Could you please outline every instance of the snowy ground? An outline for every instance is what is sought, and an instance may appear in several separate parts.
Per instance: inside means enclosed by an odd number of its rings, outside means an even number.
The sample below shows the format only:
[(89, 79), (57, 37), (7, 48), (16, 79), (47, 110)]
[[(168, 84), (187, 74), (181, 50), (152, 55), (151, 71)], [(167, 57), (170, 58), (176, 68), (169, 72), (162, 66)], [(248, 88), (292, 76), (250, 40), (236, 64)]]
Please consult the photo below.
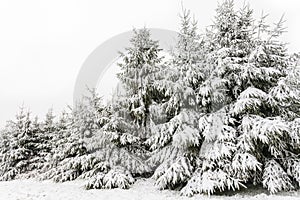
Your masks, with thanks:
[(203, 195), (191, 198), (179, 196), (179, 193), (175, 191), (167, 191), (169, 190), (160, 191), (155, 188), (152, 180), (139, 180), (128, 190), (115, 189), (111, 190), (85, 190), (83, 187), (83, 181), (75, 181), (63, 183), (54, 183), (50, 181), (46, 181), (40, 182), (32, 180), (14, 180), (16, 181), (0, 182), (0, 200), (113, 200), (117, 199), (124, 200), (179, 200), (183, 199), (190, 200), (198, 199), (205, 200), (238, 199), (242, 199), (263, 200), (267, 199), (278, 200), (283, 200), (300, 199), (300, 191), (295, 192), (283, 193), (276, 195), (266, 195), (263, 190), (252, 189), (248, 192), (242, 191), (237, 194), (226, 194), (229, 196), (210, 196), (210, 197)]

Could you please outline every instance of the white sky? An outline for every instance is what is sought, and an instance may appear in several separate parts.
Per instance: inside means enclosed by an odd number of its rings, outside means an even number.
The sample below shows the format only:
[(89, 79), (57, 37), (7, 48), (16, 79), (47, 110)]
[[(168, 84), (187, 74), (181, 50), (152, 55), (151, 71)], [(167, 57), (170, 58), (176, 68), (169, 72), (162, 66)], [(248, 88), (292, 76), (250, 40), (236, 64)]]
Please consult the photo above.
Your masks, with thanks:
[[(0, 89), (1, 93), (0, 100), (0, 127), (4, 124), (5, 120), (13, 118), (19, 107), (22, 103), (32, 110), (33, 114), (43, 115), (51, 106), (57, 111), (61, 110), (68, 104), (72, 105), (73, 91), (76, 77), (83, 62), (92, 51), (103, 42), (113, 36), (132, 29), (133, 27), (140, 28), (144, 26), (151, 28), (162, 28), (172, 30), (177, 30), (179, 22), (178, 15), (181, 9), (181, 2), (194, 13), (199, 23), (200, 30), (211, 23), (215, 12), (217, 1), (211, 0), (128, 0), (110, 0), (106, 1), (96, 0), (53, 0), (49, 1), (39, 0), (0, 0)], [(300, 51), (300, 30), (299, 26), (300, 12), (300, 0), (249, 0), (256, 16), (259, 16), (262, 10), (270, 14), (270, 21), (277, 21), (284, 12), (287, 21), (288, 31), (283, 38), (285, 42), (290, 42), (290, 51)], [(245, 0), (237, 0), (240, 5)]]

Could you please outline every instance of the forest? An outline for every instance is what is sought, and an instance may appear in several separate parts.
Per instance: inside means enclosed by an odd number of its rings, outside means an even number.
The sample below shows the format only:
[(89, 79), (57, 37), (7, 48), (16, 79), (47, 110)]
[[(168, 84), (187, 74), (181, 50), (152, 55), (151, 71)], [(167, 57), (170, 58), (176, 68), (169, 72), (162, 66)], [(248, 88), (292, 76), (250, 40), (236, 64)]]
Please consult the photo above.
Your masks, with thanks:
[(298, 190), (300, 183), (300, 79), (299, 53), (289, 53), (286, 44), (279, 39), (286, 30), (283, 16), (277, 23), (271, 24), (266, 23), (267, 15), (263, 15), (258, 19), (254, 19), (253, 11), (249, 5), (236, 9), (233, 0), (224, 0), (218, 5), (212, 25), (199, 32), (197, 21), (189, 10), (184, 9), (180, 14), (177, 43), (169, 51), (169, 56), (164, 57), (158, 41), (152, 40), (150, 31), (146, 28), (136, 29), (128, 47), (120, 55), (121, 60), (118, 64), (122, 71), (117, 75), (123, 89), (109, 103), (104, 104), (101, 95), (96, 93), (96, 89), (90, 88), (90, 95), (84, 97), (76, 104), (55, 116), (51, 108), (43, 119), (32, 116), (27, 108), (21, 107), (15, 118), (7, 122), (0, 135), (0, 181), (31, 178), (61, 182), (84, 179), (86, 189), (108, 189), (117, 188), (128, 189), (139, 178), (154, 178), (156, 188), (180, 191), (180, 195), (191, 196), (198, 194), (213, 194), (255, 186), (265, 188), (272, 194), (282, 191)]

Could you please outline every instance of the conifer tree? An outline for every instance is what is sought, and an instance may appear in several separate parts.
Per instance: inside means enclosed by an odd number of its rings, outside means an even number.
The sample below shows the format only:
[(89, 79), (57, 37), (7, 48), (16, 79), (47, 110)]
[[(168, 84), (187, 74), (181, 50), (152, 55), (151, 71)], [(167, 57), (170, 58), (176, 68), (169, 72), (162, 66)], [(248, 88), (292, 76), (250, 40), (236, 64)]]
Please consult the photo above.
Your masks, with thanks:
[[(150, 135), (149, 123), (150, 125), (149, 109), (153, 101), (154, 96), (153, 83), (156, 78), (156, 74), (159, 70), (159, 66), (162, 59), (159, 54), (160, 51), (158, 42), (151, 39), (149, 30), (144, 28), (139, 30), (135, 30), (132, 39), (130, 40), (131, 46), (125, 49), (127, 51), (121, 54), (122, 61), (119, 65), (122, 71), (117, 75), (125, 90), (124, 94), (119, 94), (111, 104), (105, 108), (107, 115), (102, 117), (104, 124), (100, 130), (98, 135), (99, 147), (96, 153), (98, 157), (108, 162), (112, 170), (108, 174), (99, 176), (90, 180), (87, 184), (87, 188), (103, 188), (117, 187), (126, 188), (135, 181), (132, 177), (141, 176), (146, 176), (150, 171), (150, 167), (143, 162), (147, 156), (147, 150), (142, 142)], [(111, 183), (107, 180), (114, 178)], [(112, 175), (109, 175), (117, 173), (112, 177), (108, 177)]]
[(146, 138), (148, 134), (146, 128), (150, 124), (149, 115), (149, 108), (152, 102), (152, 98), (156, 98), (153, 94), (153, 83), (155, 82), (157, 73), (160, 69), (160, 63), (162, 62), (162, 58), (160, 54), (161, 49), (159, 47), (158, 41), (151, 40), (150, 31), (145, 28), (139, 30), (133, 30), (134, 34), (130, 41), (131, 47), (127, 48), (125, 53), (121, 53), (122, 62), (119, 65), (122, 71), (118, 76), (121, 82), (125, 88), (127, 94), (129, 98), (127, 102), (131, 116), (138, 126), (141, 126), (144, 136), (141, 135), (142, 138)]
[(16, 117), (15, 121), (8, 121), (8, 122), (2, 134), (3, 141), (1, 141), (1, 148), (0, 163), (1, 167), (0, 178), (2, 180), (10, 180), (24, 176), (26, 177), (30, 171), (36, 170), (39, 166), (41, 161), (41, 157), (39, 157), (39, 147), (42, 142), (39, 137), (40, 132), (38, 122), (33, 123), (32, 119), (30, 117), (30, 112), (26, 110), (22, 107)]
[[(189, 11), (184, 10), (181, 17), (181, 28), (178, 37), (177, 44), (171, 53), (172, 59), (162, 71), (164, 74), (161, 79), (155, 82), (154, 86), (161, 95), (161, 99), (152, 106), (152, 115), (153, 117), (152, 128), (155, 134), (146, 141), (153, 153), (148, 161), (153, 167), (157, 167), (153, 176), (156, 180), (156, 184), (160, 189), (181, 187), (185, 184), (192, 174), (197, 158), (197, 153), (201, 144), (202, 140), (200, 133), (197, 127), (197, 121), (199, 117), (195, 95), (200, 83), (204, 80), (205, 72), (202, 67), (202, 50), (200, 38), (197, 32), (197, 25), (196, 21), (192, 21)], [(161, 115), (162, 112), (164, 117), (157, 118), (155, 115)]]
[[(201, 104), (205, 106), (209, 106), (208, 113), (200, 118), (199, 125), (200, 130), (205, 138), (200, 151), (201, 162), (194, 174), (182, 191), (186, 195), (192, 195), (196, 193), (205, 193), (209, 194), (227, 189), (237, 189), (248, 184), (262, 184), (272, 193), (280, 191), (293, 189), (292, 180), (297, 178), (284, 170), (297, 168), (297, 154), (296, 141), (292, 142), (293, 138), (298, 138), (297, 133), (293, 129), (289, 128), (290, 120), (298, 116), (285, 108), (283, 98), (292, 98), (293, 106), (297, 106), (297, 98), (291, 93), (283, 93), (289, 89), (284, 81), (290, 64), (284, 44), (278, 42), (278, 37), (283, 33), (282, 19), (272, 30), (260, 20), (257, 33), (253, 24), (251, 15), (252, 11), (247, 8), (237, 12), (233, 9), (233, 1), (225, 1), (218, 7), (216, 20), (212, 30), (208, 33), (208, 41), (212, 42), (212, 46), (209, 52), (211, 68), (217, 66), (211, 73), (209, 77), (199, 89), (199, 99), (208, 104)], [(294, 161), (288, 167), (284, 161), (288, 158)], [(287, 111), (293, 118), (287, 117)], [(293, 144), (293, 148), (288, 144)], [(294, 121), (294, 125), (298, 123)]]
[(62, 182), (76, 179), (87, 171), (92, 170), (94, 166), (100, 161), (93, 156), (89, 155), (88, 143), (85, 139), (90, 137), (95, 131), (99, 129), (97, 112), (101, 112), (102, 107), (98, 107), (101, 102), (99, 97), (91, 90), (91, 96), (84, 99), (85, 102), (80, 102), (72, 109), (70, 113), (63, 112), (58, 122), (55, 122), (55, 129), (52, 130), (52, 138), (53, 146), (50, 164), (52, 168), (42, 175), (42, 179), (51, 179)]

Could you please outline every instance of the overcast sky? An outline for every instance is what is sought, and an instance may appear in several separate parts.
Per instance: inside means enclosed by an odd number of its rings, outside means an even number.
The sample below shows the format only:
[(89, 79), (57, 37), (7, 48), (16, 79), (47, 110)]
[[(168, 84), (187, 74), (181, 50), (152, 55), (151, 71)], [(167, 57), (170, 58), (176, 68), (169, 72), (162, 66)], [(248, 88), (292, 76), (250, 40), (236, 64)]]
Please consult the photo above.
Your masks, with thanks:
[[(115, 35), (130, 30), (134, 27), (139, 28), (145, 26), (151, 28), (162, 28), (176, 31), (178, 27), (178, 14), (181, 9), (181, 1), (184, 6), (192, 11), (199, 23), (200, 30), (211, 23), (215, 12), (217, 1), (211, 0), (133, 0), (111, 0), (107, 1), (91, 0), (51, 0), (47, 1), (39, 0), (0, 0), (0, 89), (1, 93), (0, 104), (0, 125), (2, 126), (7, 119), (13, 118), (19, 107), (23, 103), (32, 110), (33, 114), (43, 115), (51, 106), (56, 111), (62, 110), (67, 104), (71, 105), (74, 86), (77, 75), (83, 62), (92, 51), (103, 42)], [(255, 11), (255, 15), (259, 16), (262, 10), (270, 14), (269, 21), (277, 21), (284, 12), (287, 21), (288, 31), (282, 39), (290, 43), (289, 47), (291, 52), (300, 51), (300, 30), (299, 26), (300, 12), (300, 0), (251, 0), (251, 6)], [(244, 0), (236, 1), (241, 5)]]

